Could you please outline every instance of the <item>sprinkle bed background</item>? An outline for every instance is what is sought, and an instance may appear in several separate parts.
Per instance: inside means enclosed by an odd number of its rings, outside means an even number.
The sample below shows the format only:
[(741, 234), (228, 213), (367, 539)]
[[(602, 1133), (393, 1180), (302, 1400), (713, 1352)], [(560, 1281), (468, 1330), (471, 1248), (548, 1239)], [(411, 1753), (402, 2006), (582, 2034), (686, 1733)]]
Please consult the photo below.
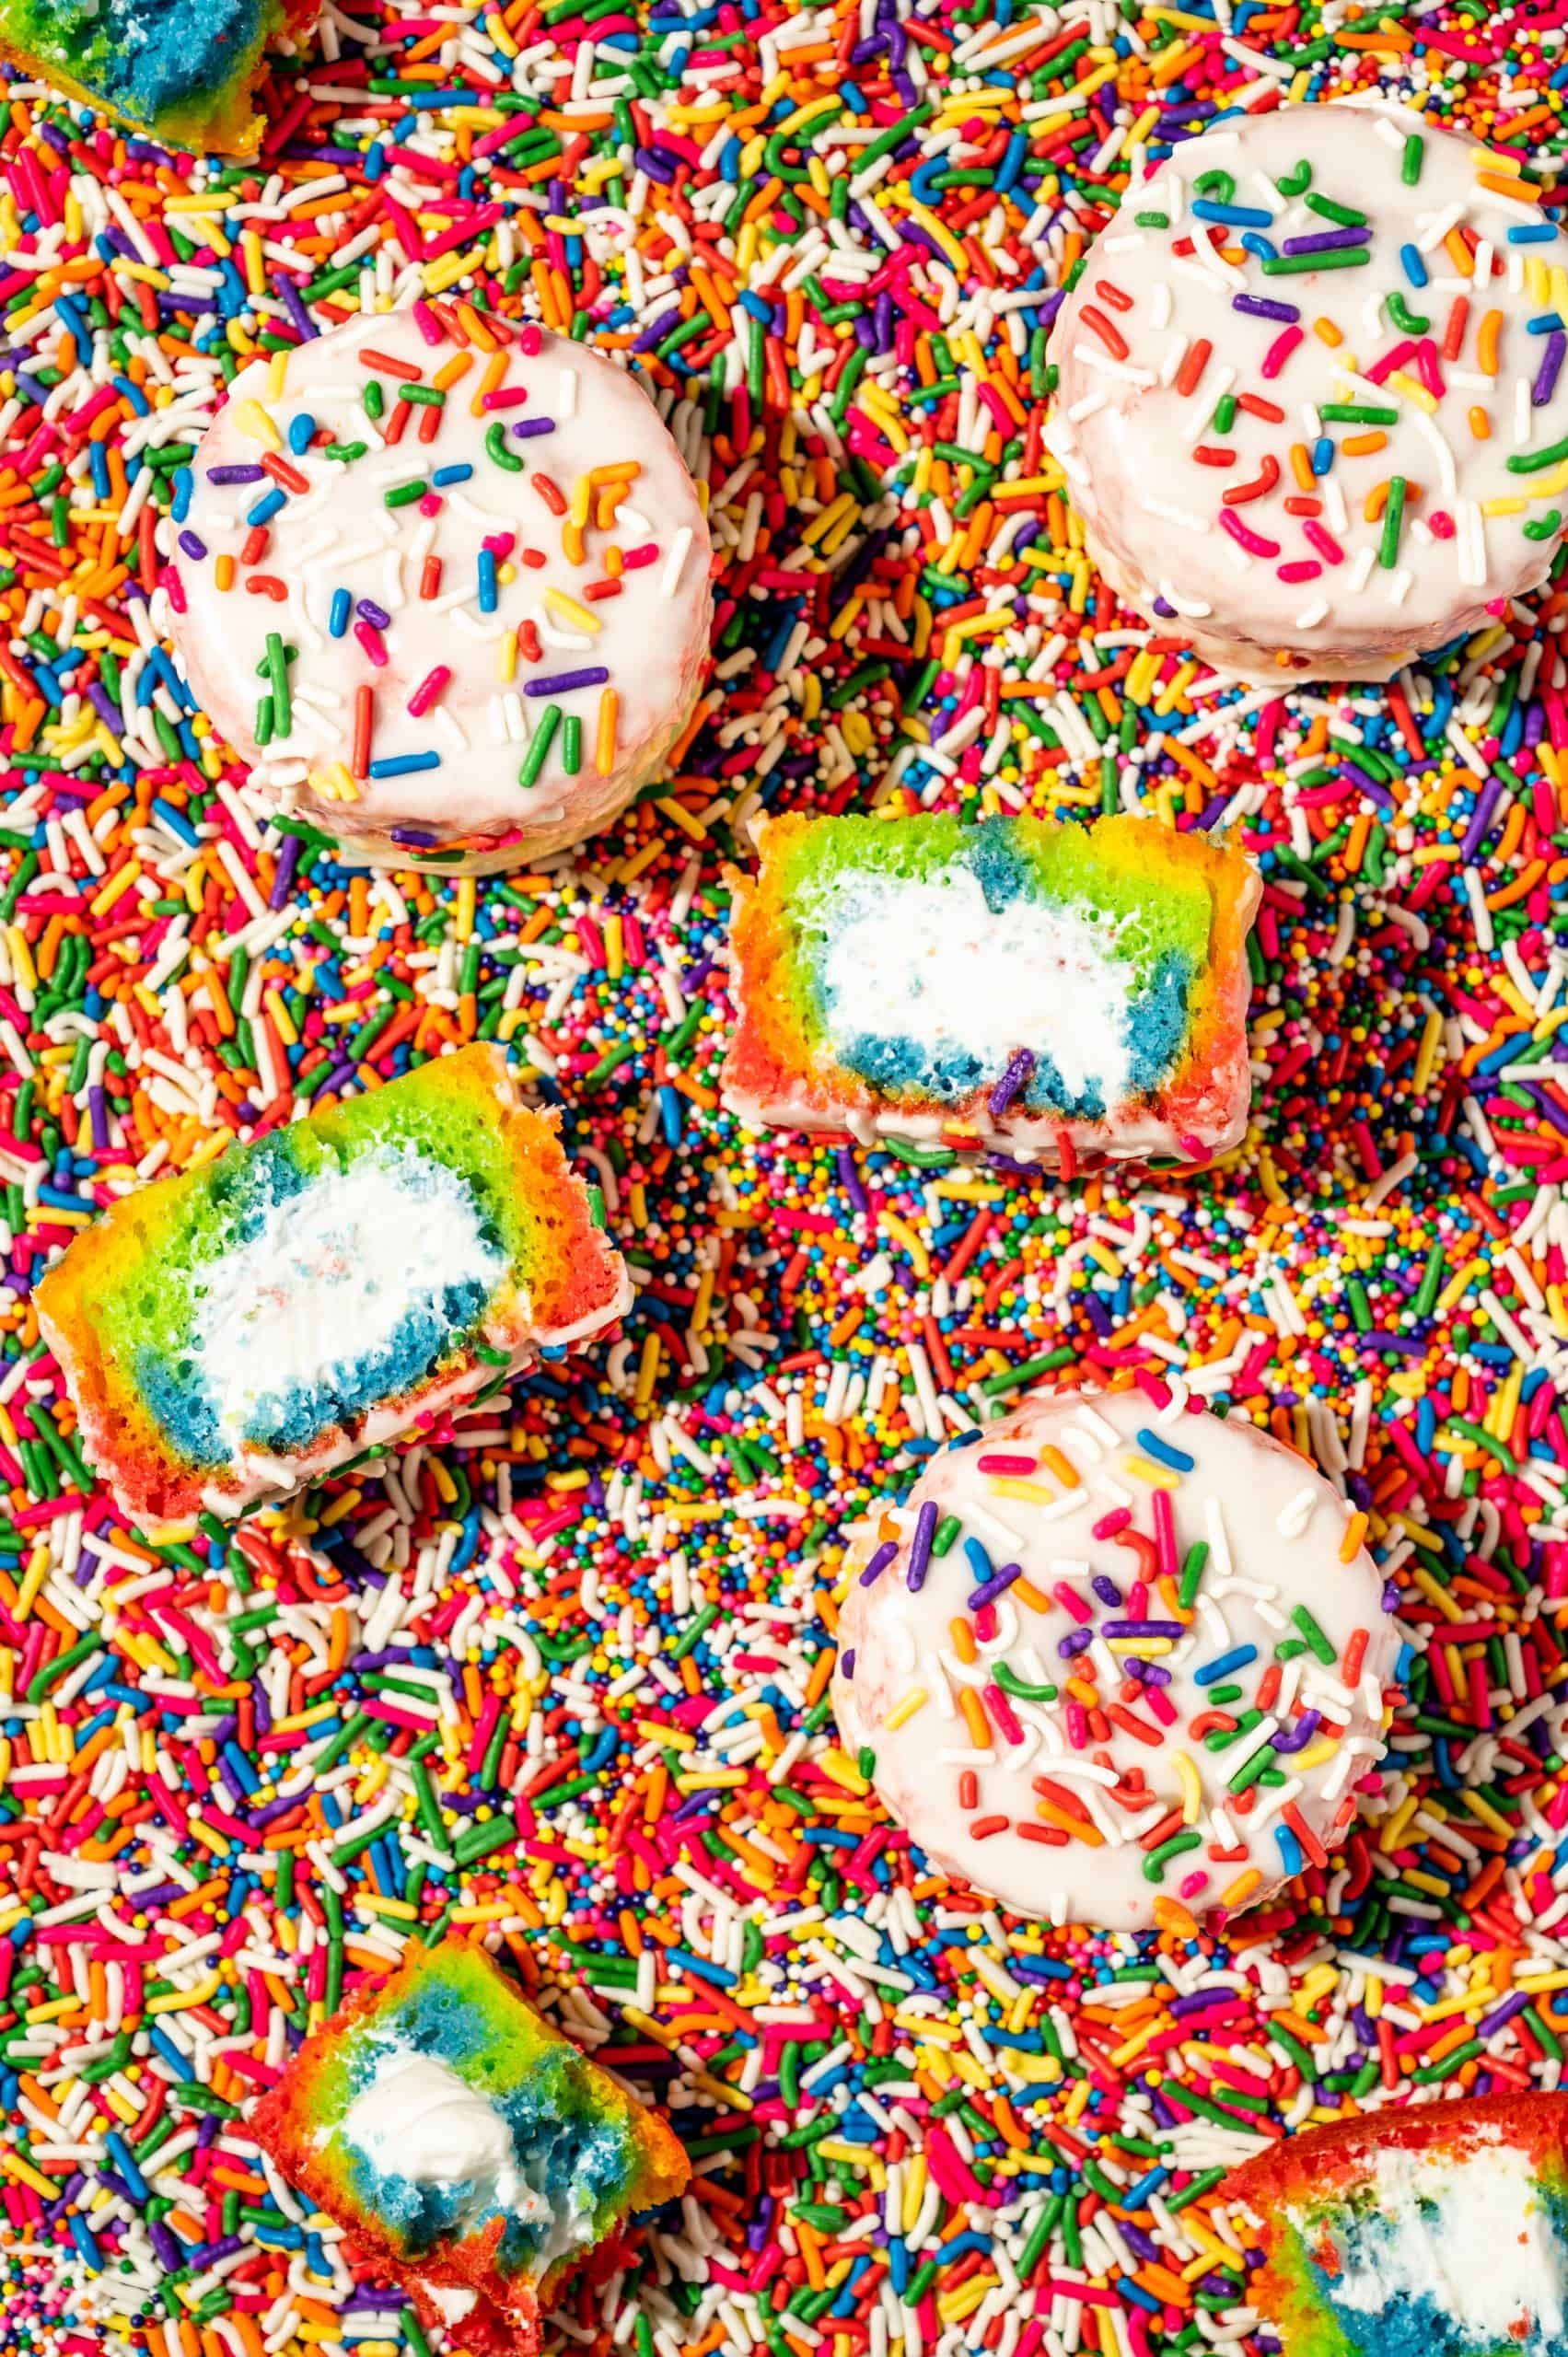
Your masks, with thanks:
[[(23, 88), (0, 132), (4, 395), (0, 1084), (6, 1234), (0, 1631), (13, 1656), (0, 1838), (6, 2349), (248, 2357), (314, 2344), (421, 2351), (419, 2328), (263, 2171), (237, 2117), (300, 2025), (421, 1924), (494, 1923), (562, 2023), (666, 2101), (699, 2167), (691, 2195), (554, 2334), (655, 2351), (1103, 2352), (1253, 2346), (1244, 2239), (1213, 2194), (1220, 2172), (1293, 2125), (1368, 2103), (1556, 2081), (1568, 2019), (1559, 1735), (1568, 1553), (1562, 1020), (1568, 735), (1556, 592), (1387, 690), (1238, 695), (1122, 621), (1076, 554), (1038, 429), (1051, 292), (1124, 180), (1127, 152), (1242, 106), (1381, 84), (1552, 168), (1568, 56), (1554, 14), (1389, 6), (620, 12), (612, 1), (402, 15), (328, 10), (324, 52), (289, 79), (259, 168), (192, 165)], [(262, 832), (190, 718), (148, 615), (182, 462), (225, 367), (401, 291), (465, 285), (630, 356), (713, 495), (718, 670), (670, 780), (575, 861), (474, 888), (354, 877), (308, 838)], [(906, 1483), (938, 1435), (1060, 1365), (1166, 1368), (1308, 1447), (1364, 1506), (1419, 1656), (1380, 1788), (1342, 1864), (1216, 1940), (1064, 1938), (954, 1901), (875, 1809), (827, 1719), (832, 1588), (846, 1525)], [(499, 1038), (563, 1113), (643, 1284), (621, 1347), (283, 1516), (148, 1550), (94, 1498), (38, 1350), (28, 1285), (52, 1249), (130, 1182), (472, 1035)], [(725, 863), (757, 808), (867, 807), (1150, 810), (1237, 830), (1262, 863), (1252, 1135), (1223, 1174), (1132, 1198), (741, 1138), (715, 1110)]]

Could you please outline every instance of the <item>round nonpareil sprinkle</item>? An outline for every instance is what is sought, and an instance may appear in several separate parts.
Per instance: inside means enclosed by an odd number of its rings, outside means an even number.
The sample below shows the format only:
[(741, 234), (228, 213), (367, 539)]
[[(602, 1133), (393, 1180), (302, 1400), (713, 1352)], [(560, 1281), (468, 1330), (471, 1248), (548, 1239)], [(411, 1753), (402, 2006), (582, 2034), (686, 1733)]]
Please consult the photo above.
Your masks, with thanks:
[[(253, 168), (175, 159), (29, 87), (4, 118), (0, 535), (0, 1178), (4, 1184), (0, 2052), (7, 2325), (19, 2348), (238, 2357), (323, 2341), (424, 2354), (416, 2325), (259, 2165), (240, 2109), (305, 2025), (412, 1936), (458, 1922), (505, 1947), (562, 2023), (668, 2106), (698, 2165), (693, 2192), (566, 2321), (647, 2357), (716, 2352), (1246, 2351), (1248, 2242), (1215, 2191), (1226, 2165), (1314, 2117), (1553, 2076), (1568, 2020), (1561, 1630), (1568, 1588), (1562, 932), (1568, 726), (1557, 584), (1386, 687), (1240, 692), (1118, 606), (1092, 568), (1042, 431), (1056, 296), (1129, 181), (1227, 110), (1377, 88), (1548, 177), (1562, 157), (1563, 29), (1464, 5), (1352, 17), (1343, 8), (901, 9), (470, 7), (424, 17), (355, 0), (280, 81), (268, 146)], [(827, 1702), (844, 1548), (900, 1499), (938, 1442), (1071, 1366), (1116, 1386), (1159, 1375), (1303, 1447), (1343, 1491), (1415, 1653), (1382, 1784), (1342, 1853), (1222, 1938), (1045, 1931), (989, 1910), (931, 1870), (878, 1807)], [(271, 819), (223, 761), (171, 659), (171, 606), (188, 564), (234, 565), (229, 595), (282, 610), (269, 563), (192, 551), (192, 451), (224, 379), (400, 301), (424, 306), (421, 371), (459, 304), (580, 339), (638, 372), (706, 491), (718, 563), (712, 679), (668, 772), (575, 868), (556, 854), (499, 883), (352, 872), (307, 824)], [(596, 1368), (546, 1373), (416, 1453), (347, 1474), (289, 1515), (157, 1550), (95, 1497), (29, 1303), (36, 1271), (102, 1204), (145, 1178), (475, 1036), (499, 1039), (564, 1127), (641, 1281), (624, 1338)], [(1226, 1168), (1177, 1190), (1039, 1181), (889, 1152), (742, 1140), (717, 1110), (725, 885), (759, 809), (1144, 810), (1235, 836), (1263, 867), (1252, 1008), (1255, 1127)], [(259, 396), (233, 510), (286, 493), (294, 412)], [(547, 410), (497, 406), (495, 446), (549, 481)], [(382, 676), (333, 598), (327, 629), (356, 680)], [(568, 668), (520, 627), (518, 678)], [(410, 593), (470, 595), (427, 553)], [(1037, 1680), (999, 1664), (997, 1691), (1022, 1712)]]

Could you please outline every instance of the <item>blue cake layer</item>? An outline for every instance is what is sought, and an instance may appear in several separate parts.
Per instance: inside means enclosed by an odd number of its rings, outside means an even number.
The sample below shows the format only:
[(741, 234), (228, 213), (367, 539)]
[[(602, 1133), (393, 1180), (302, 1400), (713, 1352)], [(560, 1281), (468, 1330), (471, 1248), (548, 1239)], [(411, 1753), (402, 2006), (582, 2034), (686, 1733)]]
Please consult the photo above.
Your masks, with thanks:
[(285, 27), (283, 0), (0, 0), (0, 34), (22, 54), (75, 83), (131, 121), (177, 135), (237, 86), (242, 89), (266, 41)]

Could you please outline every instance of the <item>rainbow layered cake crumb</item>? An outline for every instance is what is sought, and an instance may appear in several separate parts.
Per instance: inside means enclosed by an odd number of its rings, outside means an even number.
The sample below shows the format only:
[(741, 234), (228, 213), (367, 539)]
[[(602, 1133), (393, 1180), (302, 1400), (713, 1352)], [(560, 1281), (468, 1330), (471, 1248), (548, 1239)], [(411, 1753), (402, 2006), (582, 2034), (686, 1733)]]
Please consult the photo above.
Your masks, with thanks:
[(36, 1290), (40, 1324), (75, 1399), (86, 1450), (123, 1511), (154, 1533), (187, 1523), (203, 1508), (226, 1517), (285, 1495), (366, 1449), (431, 1426), (447, 1411), (545, 1355), (558, 1354), (613, 1322), (631, 1300), (624, 1263), (595, 1219), (595, 1199), (566, 1165), (552, 1117), (522, 1107), (501, 1051), (481, 1043), (122, 1201), (74, 1242)]
[(1261, 888), (1242, 853), (1138, 819), (1113, 817), (1088, 828), (1014, 818), (969, 827), (954, 817), (784, 818), (761, 830), (760, 876), (736, 878), (730, 953), (739, 1023), (724, 1074), (726, 1103), (746, 1122), (997, 1153), (1068, 1174), (1108, 1162), (1201, 1164), (1240, 1142), (1250, 1096), (1244, 1022), (1249, 986), (1245, 941)]
[(1256, 2217), (1264, 2261), (1251, 2280), (1251, 2295), (1289, 2357), (1568, 2357), (1568, 2096), (1502, 2096), (1340, 2121), (1285, 2141), (1237, 2172), (1225, 2190)]
[(254, 101), (269, 47), (284, 38), (299, 38), (316, 22), (319, 0), (0, 0), (0, 58), (57, 86), (60, 89), (173, 146), (248, 156), (257, 152), (264, 124)]
[(413, 1944), (389, 1980), (355, 1997), (302, 2048), (251, 2117), (250, 2129), (279, 2167), (345, 2231), (356, 2258), (398, 2278), (458, 2345), (488, 2351), (535, 2346), (538, 2316), (568, 2272), (631, 2219), (681, 2192), (691, 2170), (672, 2131), (551, 2026), (478, 1946), (451, 1935), (429, 1950)]

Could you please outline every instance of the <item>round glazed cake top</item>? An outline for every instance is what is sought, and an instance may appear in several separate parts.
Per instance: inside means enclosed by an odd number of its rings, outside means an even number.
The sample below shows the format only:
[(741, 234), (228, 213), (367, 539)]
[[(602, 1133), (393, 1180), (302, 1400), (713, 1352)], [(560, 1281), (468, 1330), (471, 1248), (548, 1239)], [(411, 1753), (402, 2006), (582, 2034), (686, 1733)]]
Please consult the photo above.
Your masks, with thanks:
[(1155, 617), (1191, 622), (1196, 642), (1233, 639), (1232, 660), (1301, 670), (1438, 644), (1482, 618), (1487, 602), (1543, 579), (1560, 536), (1568, 477), (1568, 287), (1563, 234), (1514, 164), (1406, 110), (1326, 103), (1225, 122), (1150, 168), (1087, 255), (1051, 332), (1060, 377), (1048, 438), (1065, 468), (1071, 494), (1112, 578), (1143, 585)]
[(1372, 1561), (1357, 1542), (1344, 1501), (1313, 1468), (1266, 1434), (1188, 1409), (1179, 1388), (1159, 1408), (1141, 1392), (1038, 1396), (976, 1439), (938, 1454), (907, 1501), (853, 1550), (834, 1701), (847, 1750), (871, 1749), (878, 1794), (935, 1862), (1022, 1914), (1128, 1930), (1171, 1919), (1170, 1901), (1191, 1913), (1252, 1905), (1340, 1840), (1354, 1811), (1354, 1786), (1382, 1753), (1385, 1694), (1400, 1645)]
[(559, 814), (584, 805), (584, 823), (553, 831), (563, 842), (604, 821), (672, 739), (693, 698), (706, 648), (710, 541), (695, 488), (659, 415), (633, 377), (595, 352), (528, 324), (520, 328), (470, 314), (490, 349), (424, 304), (345, 327), (241, 372), (195, 456), (189, 504), (177, 507), (181, 654), (198, 696), (263, 787), (330, 805), (345, 837), (381, 830), (412, 851), (521, 830), (545, 835)]

